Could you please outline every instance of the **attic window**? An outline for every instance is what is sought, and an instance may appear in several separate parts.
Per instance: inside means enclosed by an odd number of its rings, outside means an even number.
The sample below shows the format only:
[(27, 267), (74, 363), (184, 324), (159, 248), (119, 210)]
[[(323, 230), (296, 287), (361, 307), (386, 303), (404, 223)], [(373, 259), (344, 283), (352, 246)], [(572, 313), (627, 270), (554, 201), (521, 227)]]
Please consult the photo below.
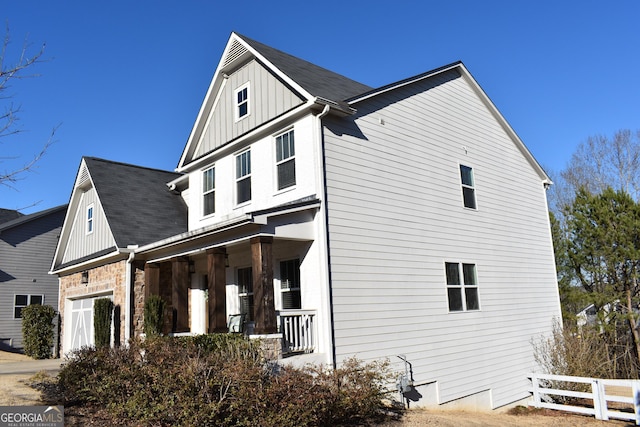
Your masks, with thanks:
[(92, 204), (87, 207), (86, 222), (86, 234), (90, 234), (93, 233), (94, 227), (94, 205)]
[(249, 115), (250, 112), (249, 107), (249, 83), (246, 83), (235, 91), (236, 121), (240, 120)]

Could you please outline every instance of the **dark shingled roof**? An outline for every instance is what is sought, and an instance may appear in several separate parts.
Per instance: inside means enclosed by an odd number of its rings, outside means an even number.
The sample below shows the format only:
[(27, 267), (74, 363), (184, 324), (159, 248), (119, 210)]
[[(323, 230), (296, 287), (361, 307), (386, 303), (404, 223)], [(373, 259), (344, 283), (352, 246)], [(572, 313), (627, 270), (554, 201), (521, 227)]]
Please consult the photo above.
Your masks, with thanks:
[(179, 177), (177, 173), (110, 161), (86, 156), (84, 159), (108, 222), (118, 247), (123, 248), (129, 245), (144, 245), (187, 231), (188, 227), (187, 207), (180, 195), (172, 193), (165, 184)]
[(373, 88), (316, 65), (268, 46), (237, 33), (236, 34), (262, 55), (275, 66), (297, 83), (312, 95), (337, 102), (343, 101), (365, 92), (369, 91)]
[(24, 215), (15, 210), (6, 209), (0, 208), (0, 224), (19, 218), (20, 217)]

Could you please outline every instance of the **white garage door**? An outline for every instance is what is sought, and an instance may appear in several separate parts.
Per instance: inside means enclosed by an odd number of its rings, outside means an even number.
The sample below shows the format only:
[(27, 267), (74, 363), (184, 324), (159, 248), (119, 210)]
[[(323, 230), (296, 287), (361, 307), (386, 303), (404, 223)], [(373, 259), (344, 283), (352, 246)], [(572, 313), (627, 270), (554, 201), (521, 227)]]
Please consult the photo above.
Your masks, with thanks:
[(93, 303), (96, 298), (85, 298), (85, 299), (72, 300), (71, 319), (71, 347), (67, 350), (75, 350), (85, 346), (90, 346), (94, 344), (93, 321)]
[(94, 345), (93, 328), (93, 304), (97, 298), (111, 298), (111, 295), (102, 295), (94, 297), (78, 299), (71, 301), (71, 346), (64, 351), (72, 350), (76, 350), (82, 347)]

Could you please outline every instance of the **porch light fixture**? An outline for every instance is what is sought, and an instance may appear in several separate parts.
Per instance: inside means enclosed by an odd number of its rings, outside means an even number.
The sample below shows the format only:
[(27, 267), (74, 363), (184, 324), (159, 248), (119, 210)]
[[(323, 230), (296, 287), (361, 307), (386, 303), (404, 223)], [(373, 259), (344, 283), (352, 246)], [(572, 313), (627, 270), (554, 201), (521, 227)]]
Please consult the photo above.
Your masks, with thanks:
[(193, 274), (194, 273), (196, 272), (195, 265), (194, 261), (190, 260), (189, 261), (189, 272)]
[(225, 253), (225, 267), (229, 267), (229, 257), (228, 253)]
[(89, 281), (89, 278), (88, 271), (83, 271), (81, 274), (81, 283), (87, 285)]

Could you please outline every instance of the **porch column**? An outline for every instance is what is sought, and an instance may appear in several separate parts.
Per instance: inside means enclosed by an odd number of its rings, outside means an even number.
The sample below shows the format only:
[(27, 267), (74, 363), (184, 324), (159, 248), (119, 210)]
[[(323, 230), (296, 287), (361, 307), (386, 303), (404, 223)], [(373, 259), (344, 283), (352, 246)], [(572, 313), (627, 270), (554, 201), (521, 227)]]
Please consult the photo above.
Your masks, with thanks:
[(150, 295), (159, 295), (160, 289), (160, 269), (157, 264), (153, 264), (145, 263), (144, 268), (144, 283), (145, 287), (144, 292), (144, 300), (146, 301)]
[(207, 250), (208, 290), (208, 332), (213, 333), (228, 332), (226, 320), (226, 271), (225, 267), (226, 259), (226, 250), (223, 246), (222, 248), (215, 248)]
[(171, 260), (172, 266), (172, 299), (173, 323), (172, 332), (189, 332), (188, 301), (189, 275), (188, 257), (176, 257)]
[(273, 263), (272, 248), (273, 238), (269, 236), (264, 236), (260, 237), (255, 237), (250, 240), (252, 257), (252, 269), (253, 281), (254, 303), (255, 334), (272, 334), (277, 332), (277, 325), (274, 301), (273, 274)]

